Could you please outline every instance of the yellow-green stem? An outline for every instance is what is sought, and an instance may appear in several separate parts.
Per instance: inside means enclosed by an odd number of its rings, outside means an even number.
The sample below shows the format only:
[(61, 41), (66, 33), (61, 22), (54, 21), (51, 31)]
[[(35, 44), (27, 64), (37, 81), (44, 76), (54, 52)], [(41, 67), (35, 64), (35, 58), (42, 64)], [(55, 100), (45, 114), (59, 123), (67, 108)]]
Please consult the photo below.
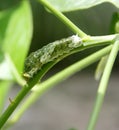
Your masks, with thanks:
[(44, 8), (45, 7), (49, 10), (60, 20), (67, 26), (68, 26), (68, 28), (72, 30), (75, 34), (78, 34), (81, 38), (88, 37), (86, 33), (85, 33), (74, 24), (64, 15), (53, 6), (46, 0), (38, 0), (43, 6), (44, 4)]
[(119, 40), (116, 40), (114, 44), (110, 54), (106, 65), (104, 71), (100, 82), (98, 91), (97, 92), (97, 97), (95, 102), (94, 109), (92, 113), (91, 120), (90, 118), (89, 124), (87, 128), (87, 130), (94, 130), (98, 117), (100, 111), (104, 98), (107, 88), (108, 83), (110, 76), (113, 65), (116, 57), (118, 53), (119, 47)]

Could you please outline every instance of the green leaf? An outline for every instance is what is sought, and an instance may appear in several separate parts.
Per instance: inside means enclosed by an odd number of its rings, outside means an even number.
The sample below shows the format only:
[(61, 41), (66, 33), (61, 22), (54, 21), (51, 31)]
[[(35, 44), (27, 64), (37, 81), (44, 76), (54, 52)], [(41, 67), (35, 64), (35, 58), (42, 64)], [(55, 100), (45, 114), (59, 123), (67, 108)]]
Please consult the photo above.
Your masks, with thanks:
[(4, 80), (4, 79), (8, 80), (6, 79), (12, 80), (13, 78), (13, 76), (11, 70), (11, 66), (5, 56), (4, 58), (0, 64), (0, 79)]
[(4, 11), (0, 12), (0, 50), (2, 48), (3, 42), (5, 35), (6, 29), (8, 25), (10, 17), (12, 14), (13, 10), (6, 10), (8, 11)]
[(111, 1), (107, 0), (75, 0), (77, 1), (71, 0), (48, 0), (49, 2), (59, 10), (63, 12), (73, 11), (78, 10), (89, 8), (105, 2), (109, 2), (113, 4), (118, 8), (119, 8), (119, 0), (109, 0)]
[(0, 47), (0, 63), (4, 60), (4, 56), (2, 51)]
[(2, 113), (4, 106), (6, 97), (8, 92), (10, 88), (9, 83), (5, 81), (0, 81), (0, 115)]
[(2, 26), (2, 29), (0, 31), (0, 46), (1, 46), (4, 53), (6, 56), (6, 54), (9, 55), (10, 58), (13, 63), (12, 63), (15, 67), (19, 74), (21, 74), (23, 69), (24, 63), (25, 58), (27, 54), (31, 42), (32, 34), (32, 19), (31, 10), (30, 6), (29, 1), (25, 0), (23, 0), (19, 5), (11, 9), (4, 12), (0, 17), (0, 29)]
[(119, 13), (118, 12), (114, 12), (112, 16), (111, 24), (110, 28), (110, 32), (113, 33), (119, 33)]
[(8, 53), (10, 54), (11, 58), (15, 64), (16, 68), (21, 72), (23, 68), (23, 63), (27, 53), (31, 39), (32, 31), (32, 27), (31, 12), (29, 4), (29, 2), (25, 0), (26, 1), (22, 1), (20, 6), (17, 7), (14, 11), (14, 12), (11, 17), (9, 21), (9, 24), (6, 31), (6, 35), (4, 41), (4, 50)]

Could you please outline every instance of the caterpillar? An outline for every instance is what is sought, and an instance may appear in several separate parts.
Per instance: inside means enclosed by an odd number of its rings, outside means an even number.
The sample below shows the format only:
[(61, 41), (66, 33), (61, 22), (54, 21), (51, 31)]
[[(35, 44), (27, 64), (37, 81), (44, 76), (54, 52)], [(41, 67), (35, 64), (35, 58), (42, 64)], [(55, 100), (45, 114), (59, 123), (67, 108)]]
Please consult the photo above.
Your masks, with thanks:
[(54, 60), (54, 59), (58, 59), (61, 56), (68, 53), (75, 48), (79, 47), (81, 45), (82, 41), (82, 40), (79, 36), (75, 35), (71, 36), (70, 37), (55, 41), (56, 42), (49, 43), (49, 44), (34, 52), (33, 52), (26, 58), (24, 67), (24, 71), (23, 75), (24, 77), (29, 79), (30, 78), (31, 78), (41, 69), (43, 65)]

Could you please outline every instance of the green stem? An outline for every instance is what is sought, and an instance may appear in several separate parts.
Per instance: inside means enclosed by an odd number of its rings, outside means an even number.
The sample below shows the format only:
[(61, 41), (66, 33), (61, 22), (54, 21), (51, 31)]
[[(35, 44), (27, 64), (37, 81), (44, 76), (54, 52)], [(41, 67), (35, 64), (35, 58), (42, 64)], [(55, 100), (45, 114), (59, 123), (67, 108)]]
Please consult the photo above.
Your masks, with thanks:
[(29, 88), (25, 86), (19, 94), (15, 100), (11, 103), (10, 104), (8, 108), (7, 109), (0, 118), (0, 128), (2, 128), (2, 127), (9, 117), (14, 110), (20, 102), (22, 100), (26, 94), (28, 90), (27, 88)]
[(0, 118), (0, 130), (6, 122), (10, 116), (14, 111), (19, 104), (27, 94), (32, 88), (39, 80), (51, 67), (55, 64), (55, 62), (51, 62), (53, 63), (50, 63), (44, 66), (40, 72), (33, 78), (28, 81), (28, 83), (26, 83), (22, 89), (18, 94), (15, 99), (11, 102), (10, 103), (8, 107), (5, 112), (4, 112)]
[(10, 125), (11, 123), (11, 125), (18, 121), (18, 120), (21, 116), (28, 108), (30, 106), (38, 99), (39, 99), (39, 95), (40, 96), (49, 89), (53, 87), (53, 86), (66, 79), (75, 73), (85, 68), (91, 64), (95, 62), (101, 58), (103, 56), (109, 53), (112, 47), (112, 45), (109, 46), (104, 48), (99, 51), (94, 53), (80, 61), (74, 64), (67, 68), (55, 75), (50, 78), (44, 82), (39, 85), (38, 86), (36, 90), (31, 93), (33, 94), (29, 95), (29, 96), (26, 100), (24, 104), (22, 104), (22, 105), (19, 109), (15, 114), (13, 118), (12, 118), (8, 124)]
[(112, 43), (116, 37), (119, 36), (119, 34), (114, 34), (112, 35), (98, 36), (91, 36), (89, 40), (85, 40), (84, 38), (84, 42), (83, 45), (86, 46), (92, 46), (97, 45), (95, 46), (100, 45), (106, 45), (106, 42), (108, 45), (111, 41)]
[(107, 62), (106, 66), (104, 70), (104, 72), (101, 79), (99, 86), (99, 88), (97, 92), (97, 96), (93, 112), (88, 126), (87, 130), (94, 130), (98, 117), (100, 111), (104, 98), (107, 88), (107, 86), (110, 76), (114, 62), (118, 53), (119, 47), (119, 40), (115, 41), (115, 42), (112, 49)]
[(74, 24), (65, 16), (53, 6), (46, 0), (38, 0), (38, 1), (51, 11), (54, 15), (58, 18), (67, 26), (75, 33), (79, 35), (81, 38), (88, 37), (87, 34), (86, 34)]

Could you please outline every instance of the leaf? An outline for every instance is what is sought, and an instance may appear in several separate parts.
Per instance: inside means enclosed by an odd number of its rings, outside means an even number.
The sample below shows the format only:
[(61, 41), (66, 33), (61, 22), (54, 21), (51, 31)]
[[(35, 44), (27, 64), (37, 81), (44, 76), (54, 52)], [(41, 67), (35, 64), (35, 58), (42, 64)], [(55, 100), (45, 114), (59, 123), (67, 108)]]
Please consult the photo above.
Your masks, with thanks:
[(19, 5), (3, 13), (0, 18), (0, 23), (2, 20), (2, 24), (0, 24), (0, 28), (3, 27), (1, 31), (0, 29), (0, 35), (3, 35), (0, 38), (0, 46), (1, 46), (4, 53), (6, 56), (6, 54), (10, 56), (10, 58), (19, 74), (21, 74), (23, 69), (24, 63), (25, 58), (27, 54), (31, 42), (32, 34), (32, 22), (31, 9), (29, 3), (29, 1), (25, 0), (23, 0)]
[(62, 12), (65, 12), (79, 10), (89, 8), (95, 6), (99, 4), (101, 4), (105, 2), (108, 2), (114, 4), (118, 9), (119, 7), (119, 0), (109, 0), (111, 1), (107, 0), (75, 0), (77, 1), (71, 0), (48, 0), (49, 2), (59, 10)]
[(115, 33), (119, 33), (119, 13), (118, 12), (114, 12), (112, 16), (112, 18), (110, 28), (110, 32), (114, 34)]
[(5, 101), (5, 99), (9, 90), (10, 90), (10, 85), (9, 87), (10, 84), (8, 82), (4, 81), (0, 81), (0, 115), (2, 112), (4, 107)]
[(29, 5), (29, 2), (25, 0), (26, 1), (22, 1), (20, 6), (15, 10), (11, 17), (9, 22), (9, 26), (7, 27), (6, 34), (4, 42), (4, 48), (6, 52), (10, 54), (11, 58), (14, 62), (16, 67), (19, 71), (20, 72), (22, 71), (23, 67), (23, 63), (25, 58), (30, 44), (32, 32), (32, 26), (31, 13)]
[(11, 68), (7, 59), (6, 58), (5, 56), (4, 58), (0, 64), (0, 79), (5, 80), (3, 79), (7, 79), (12, 80), (13, 78), (12, 71), (11, 73)]
[(8, 25), (10, 17), (12, 14), (13, 10), (6, 10), (8, 11), (4, 11), (0, 12), (0, 51), (1, 51), (3, 43), (3, 42), (5, 35), (6, 29)]

